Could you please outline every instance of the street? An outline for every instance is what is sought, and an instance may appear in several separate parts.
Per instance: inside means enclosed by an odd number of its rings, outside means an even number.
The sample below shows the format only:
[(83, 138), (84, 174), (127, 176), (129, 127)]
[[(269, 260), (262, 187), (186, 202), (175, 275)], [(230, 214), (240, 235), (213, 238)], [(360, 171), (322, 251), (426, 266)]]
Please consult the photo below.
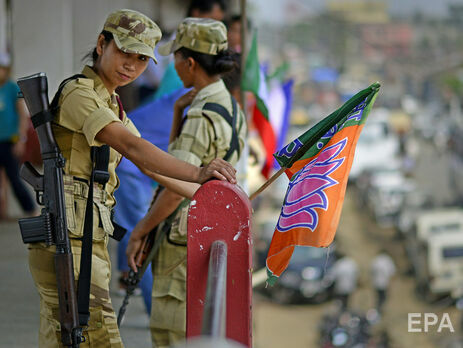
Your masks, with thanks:
[[(398, 272), (392, 281), (390, 295), (386, 304), (384, 319), (374, 330), (387, 330), (392, 347), (443, 347), (446, 341), (458, 338), (460, 315), (456, 309), (443, 303), (428, 304), (416, 298), (414, 280), (408, 273), (409, 265), (406, 258), (402, 241), (396, 239), (394, 230), (390, 228), (379, 228), (369, 215), (359, 210), (355, 202), (355, 189), (349, 185), (347, 192), (336, 241), (350, 255), (356, 260), (360, 268), (360, 280), (358, 289), (351, 300), (351, 308), (363, 312), (373, 307), (375, 295), (370, 284), (369, 273), (370, 261), (382, 245), (390, 252), (398, 268)], [(28, 269), (27, 260), (27, 248), (22, 242), (16, 221), (0, 222), (0, 242), (4, 247), (0, 257), (1, 284), (0, 293), (0, 330), (2, 347), (21, 348), (37, 346), (37, 337), (39, 317), (39, 300)], [(318, 343), (318, 329), (321, 317), (325, 313), (333, 309), (333, 301), (317, 305), (279, 305), (255, 291), (253, 309), (253, 324), (254, 348), (305, 347), (316, 347)], [(446, 156), (436, 156), (433, 146), (422, 143), (422, 151), (417, 162), (416, 178), (420, 185), (425, 185), (442, 204), (452, 198), (446, 180)], [(121, 333), (126, 347), (149, 347), (150, 343), (147, 317), (144, 311), (141, 297), (132, 297)], [(408, 313), (436, 313), (440, 319), (443, 313), (448, 313), (456, 333), (450, 334), (447, 329), (437, 334), (437, 326), (431, 326), (428, 333), (408, 333)], [(122, 298), (113, 291), (112, 296), (114, 308), (118, 311)], [(111, 240), (110, 249), (114, 261), (116, 243)], [(13, 198), (10, 212), (18, 211)], [(113, 267), (113, 289), (115, 289), (115, 275)], [(437, 177), (443, 180), (432, 180)]]
[[(352, 309), (364, 313), (369, 309), (374, 307), (375, 293), (370, 283), (369, 272), (370, 262), (382, 246), (393, 256), (398, 271), (391, 283), (390, 294), (386, 304), (384, 318), (373, 330), (387, 330), (391, 347), (444, 347), (461, 335), (460, 322), (460, 314), (453, 305), (449, 307), (445, 299), (434, 304), (428, 304), (418, 299), (415, 292), (415, 281), (409, 273), (410, 266), (406, 257), (403, 241), (396, 238), (396, 231), (392, 228), (380, 228), (369, 215), (359, 209), (355, 202), (355, 188), (348, 185), (344, 206), (335, 241), (341, 246), (345, 253), (355, 259), (360, 269), (360, 278), (359, 285), (350, 302)], [(314, 347), (318, 345), (318, 331), (321, 318), (323, 314), (333, 310), (333, 301), (318, 305), (301, 305), (283, 306), (275, 304), (261, 296), (254, 296), (254, 325), (255, 347)], [(448, 181), (448, 169), (449, 161), (448, 154), (438, 154), (433, 145), (420, 141), (420, 151), (413, 176), (421, 189), (428, 191), (438, 204), (448, 204), (454, 197)], [(440, 333), (436, 332), (438, 325), (429, 327), (429, 332), (408, 332), (408, 313), (435, 313), (440, 319), (445, 312), (449, 314), (455, 333), (444, 330)]]

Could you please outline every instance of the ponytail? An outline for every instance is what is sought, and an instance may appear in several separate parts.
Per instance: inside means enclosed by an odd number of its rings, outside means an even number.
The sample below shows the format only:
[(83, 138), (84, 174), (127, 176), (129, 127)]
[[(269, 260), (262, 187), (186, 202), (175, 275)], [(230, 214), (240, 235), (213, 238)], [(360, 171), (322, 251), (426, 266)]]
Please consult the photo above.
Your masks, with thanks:
[(177, 50), (185, 59), (190, 57), (194, 59), (204, 70), (209, 76), (220, 74), (221, 75), (231, 71), (238, 66), (233, 58), (233, 51), (228, 49), (220, 51), (217, 55), (211, 55), (194, 51), (185, 47), (181, 47), (181, 48)]
[[(90, 60), (93, 62), (93, 66), (95, 64), (98, 58), (97, 48), (95, 46), (91, 51), (86, 54), (82, 59), (83, 62)], [(113, 38), (113, 34), (110, 32), (104, 30), (99, 34), (104, 36), (104, 40), (106, 44), (110, 43)]]

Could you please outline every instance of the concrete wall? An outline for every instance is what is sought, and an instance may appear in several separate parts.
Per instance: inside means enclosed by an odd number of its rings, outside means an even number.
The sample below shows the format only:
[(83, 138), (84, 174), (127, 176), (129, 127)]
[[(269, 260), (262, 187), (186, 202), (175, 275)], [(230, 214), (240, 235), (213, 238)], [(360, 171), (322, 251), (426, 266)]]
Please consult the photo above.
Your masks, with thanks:
[[(82, 58), (93, 49), (106, 17), (111, 11), (122, 8), (130, 8), (141, 12), (151, 17), (165, 30), (174, 30), (185, 15), (189, 1), (185, 0), (39, 0), (12, 0), (12, 53), (14, 57), (13, 72), (13, 78), (29, 75), (40, 71), (46, 73), (48, 77), (50, 96), (54, 94), (60, 81), (69, 76), (80, 71), (83, 65)], [(3, 29), (6, 24), (5, 11), (0, 11), (0, 51), (6, 43), (6, 35)], [(228, 11), (235, 14), (239, 8), (239, 0), (232, 0)], [(4, 7), (6, 0), (0, 0), (0, 10)]]
[(102, 29), (105, 20), (108, 14), (115, 10), (123, 8), (128, 8), (142, 12), (151, 18), (153, 18), (155, 2), (151, 0), (86, 0), (80, 0), (72, 2), (72, 17), (73, 61), (73, 67), (74, 71), (80, 71), (83, 65), (82, 61), (82, 57), (92, 50), (95, 46), (98, 34)]
[(138, 10), (148, 15), (152, 14), (155, 3), (149, 0), (44, 0), (37, 1), (22, 0), (13, 0), (12, 30), (13, 54), (15, 58), (13, 77), (25, 76), (40, 71), (47, 73), (49, 84), (50, 96), (54, 93), (60, 81), (69, 76), (80, 71), (83, 66), (82, 58), (94, 47), (98, 34), (101, 30), (105, 19), (111, 11), (122, 8), (129, 8)]
[(14, 0), (12, 4), (12, 13), (13, 29), (12, 36), (14, 63), (13, 77), (25, 76), (40, 71), (46, 72), (49, 78), (49, 87), (54, 91), (60, 79), (72, 73), (73, 69), (72, 48), (72, 23), (73, 19), (72, 12), (72, 0), (44, 0), (38, 1)]
[(0, 53), (3, 53), (7, 51), (7, 24), (8, 26), (7, 19), (6, 4), (6, 0), (0, 0)]

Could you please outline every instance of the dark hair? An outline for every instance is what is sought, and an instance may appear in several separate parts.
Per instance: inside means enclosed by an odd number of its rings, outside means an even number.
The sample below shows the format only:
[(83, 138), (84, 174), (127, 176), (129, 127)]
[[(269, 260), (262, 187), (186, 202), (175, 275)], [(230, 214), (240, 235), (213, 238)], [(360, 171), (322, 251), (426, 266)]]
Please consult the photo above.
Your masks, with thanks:
[(211, 55), (198, 52), (192, 50), (184, 47), (182, 47), (176, 51), (180, 53), (185, 59), (190, 57), (194, 59), (205, 71), (209, 76), (226, 73), (231, 71), (236, 67), (236, 63), (232, 56), (234, 52), (228, 49), (220, 51), (217, 55)]
[[(242, 23), (241, 22), (242, 16), (238, 14), (232, 16), (225, 22), (227, 29), (229, 29), (233, 23), (238, 22)], [(247, 18), (246, 23), (248, 29), (251, 28), (251, 22), (249, 18)]]
[[(90, 60), (91, 59), (94, 65), (98, 58), (97, 48), (95, 47), (83, 57), (82, 61)], [(113, 39), (113, 35), (111, 32), (103, 30), (103, 31), (99, 34), (104, 36), (104, 39), (105, 43), (110, 43)]]
[(222, 10), (222, 11), (226, 12), (226, 4), (224, 0), (192, 0), (188, 9), (187, 13), (187, 17), (191, 17), (192, 15), (193, 10), (196, 9), (203, 13), (210, 12), (215, 4), (218, 4)]
[(241, 54), (234, 51), (231, 55), (232, 59), (235, 63), (235, 68), (230, 71), (223, 74), (222, 78), (224, 82), (226, 87), (230, 92), (234, 90), (236, 90), (240, 88), (241, 78)]

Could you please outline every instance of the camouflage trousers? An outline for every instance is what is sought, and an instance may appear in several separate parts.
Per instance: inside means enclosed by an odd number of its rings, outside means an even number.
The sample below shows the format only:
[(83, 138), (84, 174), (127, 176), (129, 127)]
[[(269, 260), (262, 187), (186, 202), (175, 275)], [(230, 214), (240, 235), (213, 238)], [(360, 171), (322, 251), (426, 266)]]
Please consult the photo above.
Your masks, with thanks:
[(186, 336), (186, 247), (171, 244), (164, 239), (153, 262), (153, 278), (152, 303), (150, 321), (150, 327), (152, 346), (156, 348), (166, 348), (184, 341)]
[[(88, 327), (83, 333), (86, 341), (80, 345), (81, 348), (88, 347), (112, 347), (123, 347), (118, 328), (116, 318), (109, 295), (109, 286), (111, 271), (110, 259), (107, 248), (108, 236), (101, 240), (93, 241), (92, 268), (90, 294), (90, 317)], [(41, 243), (29, 244), (29, 265), (32, 276), (40, 296), (40, 319), (39, 348), (62, 347), (60, 334), (59, 310), (54, 261), (55, 247), (47, 247)], [(80, 266), (81, 240), (70, 238), (73, 256), (75, 279), (78, 279)]]

